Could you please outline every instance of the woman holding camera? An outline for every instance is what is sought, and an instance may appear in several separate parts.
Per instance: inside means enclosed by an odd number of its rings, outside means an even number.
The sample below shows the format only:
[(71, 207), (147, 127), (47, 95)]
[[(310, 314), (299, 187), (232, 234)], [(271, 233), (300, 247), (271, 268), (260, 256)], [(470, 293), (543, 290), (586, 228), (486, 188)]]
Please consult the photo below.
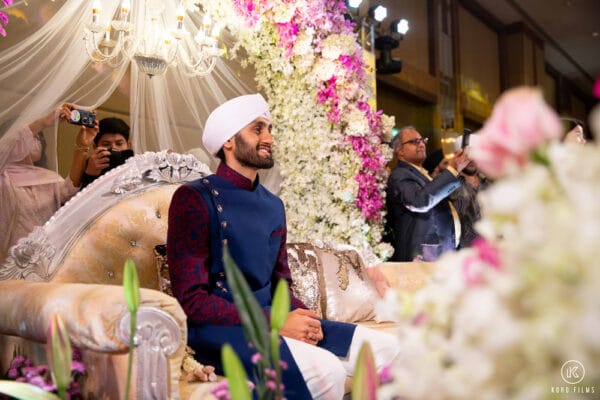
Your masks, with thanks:
[(46, 168), (45, 141), (42, 130), (59, 122), (70, 120), (72, 111), (78, 109), (74, 104), (66, 103), (53, 111), (22, 128), (13, 144), (6, 162), (0, 170), (0, 225), (4, 227), (0, 231), (0, 262), (4, 261), (11, 247), (21, 238), (26, 236), (37, 226), (43, 225), (58, 209), (62, 205), (77, 192), (80, 185), (88, 151), (92, 143), (96, 130), (83, 125), (76, 137), (72, 163), (69, 176), (64, 180), (58, 173)]

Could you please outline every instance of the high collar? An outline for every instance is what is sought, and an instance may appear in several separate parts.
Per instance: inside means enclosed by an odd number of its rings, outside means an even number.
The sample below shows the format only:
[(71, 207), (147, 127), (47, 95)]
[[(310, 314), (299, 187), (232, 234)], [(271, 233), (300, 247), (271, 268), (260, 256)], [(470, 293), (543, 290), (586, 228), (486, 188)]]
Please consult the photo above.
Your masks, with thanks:
[(231, 183), (235, 186), (242, 189), (247, 190), (252, 190), (256, 188), (259, 183), (259, 179), (258, 174), (255, 183), (228, 166), (225, 162), (221, 162), (217, 168), (216, 175), (226, 180)]

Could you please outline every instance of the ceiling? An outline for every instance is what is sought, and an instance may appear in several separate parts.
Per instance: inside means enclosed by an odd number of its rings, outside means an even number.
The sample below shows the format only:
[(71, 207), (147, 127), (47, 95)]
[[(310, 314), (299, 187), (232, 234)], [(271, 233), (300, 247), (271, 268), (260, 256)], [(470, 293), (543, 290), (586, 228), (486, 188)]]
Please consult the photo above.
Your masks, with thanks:
[(565, 76), (585, 93), (591, 95), (594, 81), (600, 77), (600, 0), (473, 0), (499, 20), (502, 24), (507, 25), (517, 22), (524, 22), (538, 34), (545, 44), (544, 50), (546, 61), (555, 69)]
[[(600, 76), (600, 0), (470, 0), (465, 2), (475, 3), (495, 17), (503, 26), (518, 22), (524, 22), (537, 33), (545, 43), (544, 53), (548, 63), (575, 84), (586, 94), (591, 94), (593, 82)], [(0, 41), (0, 51), (7, 48), (29, 33), (36, 24), (32, 23), (35, 18), (45, 19), (64, 3), (64, 0), (49, 1), (33, 0), (15, 0), (14, 6), (31, 3), (38, 5), (29, 7), (39, 12), (28, 15), (30, 20), (12, 17), (8, 29), (9, 35)]]

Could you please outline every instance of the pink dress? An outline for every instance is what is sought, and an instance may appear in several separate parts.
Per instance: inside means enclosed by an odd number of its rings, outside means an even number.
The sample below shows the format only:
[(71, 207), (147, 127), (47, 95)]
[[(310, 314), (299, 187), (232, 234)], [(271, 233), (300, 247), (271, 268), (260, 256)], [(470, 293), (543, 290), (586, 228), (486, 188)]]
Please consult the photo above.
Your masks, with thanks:
[(21, 131), (19, 136), (14, 145), (6, 164), (0, 173), (0, 263), (4, 261), (8, 254), (10, 247), (26, 236), (37, 226), (43, 225), (58, 209), (62, 205), (78, 191), (70, 178), (64, 179), (57, 173), (48, 169), (35, 166), (34, 161), (41, 155), (41, 145), (29, 128), (25, 127)]

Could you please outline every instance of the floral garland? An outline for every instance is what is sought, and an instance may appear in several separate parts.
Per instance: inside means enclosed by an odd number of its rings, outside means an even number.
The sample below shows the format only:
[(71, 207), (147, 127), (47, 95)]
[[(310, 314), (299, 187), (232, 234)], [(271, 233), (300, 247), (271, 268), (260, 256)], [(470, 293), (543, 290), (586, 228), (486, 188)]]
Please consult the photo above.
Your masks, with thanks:
[(280, 195), (286, 206), (290, 240), (301, 241), (318, 239), (351, 244), (362, 249), (371, 247), (381, 258), (391, 254), (391, 246), (381, 242), (384, 221), (385, 185), (387, 177), (385, 167), (392, 151), (382, 144), (394, 125), (394, 119), (372, 109), (368, 103), (370, 92), (366, 79), (364, 62), (353, 24), (344, 18), (345, 4), (342, 0), (220, 0), (210, 4), (219, 20), (237, 21), (227, 23), (239, 40), (232, 53), (245, 52), (242, 65), (252, 64), (256, 70), (256, 81), (268, 98), (274, 123), (275, 150), (283, 181)]
[[(0, 10), (0, 35), (4, 37), (6, 37), (6, 31), (3, 25), (9, 24), (8, 23), (9, 19), (8, 18), (8, 14), (3, 11)], [(2, 4), (3, 2), (5, 7), (11, 6), (13, 4), (13, 0), (2, 0)]]
[[(600, 390), (600, 295), (600, 270), (597, 266), (600, 255), (600, 145), (593, 144), (560, 143), (561, 125), (558, 116), (544, 102), (540, 92), (530, 88), (516, 88), (502, 95), (472, 148), (472, 156), (487, 175), (497, 180), (479, 196), (483, 218), (477, 226), (485, 239), (475, 241), (473, 248), (446, 254), (436, 262), (436, 268), (427, 286), (412, 294), (389, 290), (385, 302), (377, 307), (380, 313), (401, 321), (399, 333), (404, 352), (402, 359), (388, 371), (388, 383), (381, 386), (378, 395), (379, 399), (528, 399), (557, 398), (567, 393), (565, 398), (593, 398)], [(600, 106), (591, 117), (593, 131), (600, 135)]]

